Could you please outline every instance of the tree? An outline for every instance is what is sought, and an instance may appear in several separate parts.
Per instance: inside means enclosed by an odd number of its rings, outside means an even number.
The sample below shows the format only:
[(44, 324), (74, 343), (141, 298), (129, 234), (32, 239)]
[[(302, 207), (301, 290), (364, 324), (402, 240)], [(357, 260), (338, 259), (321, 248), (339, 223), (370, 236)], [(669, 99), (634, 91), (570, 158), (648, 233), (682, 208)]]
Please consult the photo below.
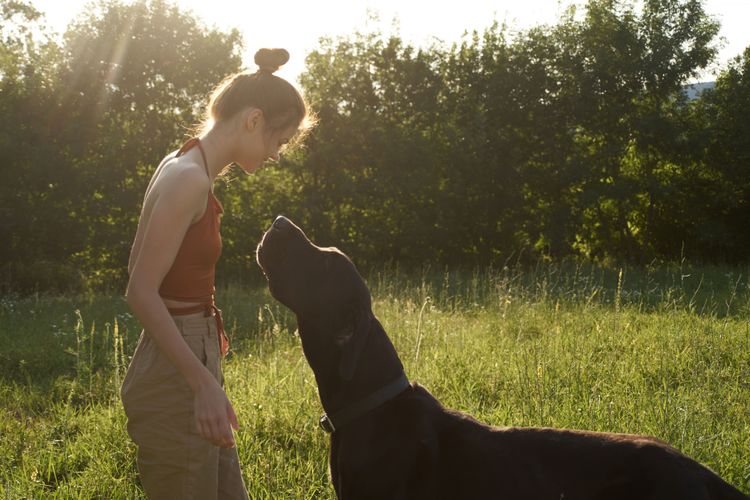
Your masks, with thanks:
[(694, 160), (700, 163), (708, 188), (699, 192), (693, 206), (701, 207), (704, 216), (697, 221), (690, 236), (696, 243), (696, 252), (701, 257), (713, 260), (719, 258), (729, 261), (745, 261), (750, 240), (747, 230), (747, 221), (750, 217), (750, 46), (742, 54), (735, 58), (720, 75), (713, 90), (706, 92), (692, 107), (692, 133), (690, 140), (694, 147)]
[(57, 287), (76, 280), (70, 269), (59, 271), (59, 252), (72, 252), (77, 246), (77, 223), (68, 216), (69, 198), (60, 188), (70, 173), (54, 144), (57, 125), (49, 122), (48, 111), (53, 104), (57, 84), (54, 73), (59, 63), (59, 48), (43, 27), (42, 14), (28, 4), (18, 1), (0, 0), (0, 13), (2, 17), (0, 55), (0, 112), (3, 118), (0, 128), (0, 150), (4, 159), (0, 164), (0, 174), (6, 181), (0, 184), (0, 242), (0, 265), (3, 276), (2, 289), (9, 289), (12, 283), (26, 283), (26, 289)]
[(579, 75), (573, 79), (578, 85), (576, 114), (579, 125), (576, 131), (582, 157), (575, 160), (589, 167), (587, 180), (579, 187), (582, 223), (578, 236), (578, 249), (591, 256), (608, 254), (633, 260), (649, 258), (659, 251), (671, 257), (679, 256), (680, 247), (659, 247), (660, 232), (671, 223), (670, 187), (674, 178), (693, 174), (694, 170), (679, 171), (683, 147), (681, 88), (714, 58), (716, 50), (712, 43), (718, 31), (718, 24), (704, 12), (701, 0), (647, 0), (640, 15), (636, 14), (632, 2), (620, 0), (590, 0), (586, 7), (586, 18), (579, 24), (570, 18), (561, 28), (576, 35), (566, 36), (565, 51), (576, 56), (566, 58), (566, 65)]
[(433, 132), (437, 117), (436, 102), (443, 83), (436, 73), (436, 55), (428, 50), (417, 50), (403, 43), (398, 36), (383, 37), (359, 33), (348, 39), (323, 40), (320, 47), (308, 56), (306, 72), (300, 77), (303, 86), (321, 121), (309, 140), (304, 161), (295, 171), (300, 179), (305, 221), (320, 241), (357, 242), (351, 253), (364, 263), (394, 260), (413, 262), (434, 256), (424, 244), (439, 225), (435, 213), (441, 209), (437, 196), (440, 180), (439, 149), (435, 148)]

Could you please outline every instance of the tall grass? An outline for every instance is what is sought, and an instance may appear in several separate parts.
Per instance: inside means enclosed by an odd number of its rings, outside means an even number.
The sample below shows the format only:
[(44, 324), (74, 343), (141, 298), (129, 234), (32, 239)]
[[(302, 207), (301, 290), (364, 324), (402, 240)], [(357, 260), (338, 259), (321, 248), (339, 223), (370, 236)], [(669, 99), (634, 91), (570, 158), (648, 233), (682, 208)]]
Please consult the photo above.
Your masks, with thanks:
[[(602, 268), (584, 264), (542, 264), (528, 270), (515, 267), (462, 271), (424, 268), (421, 272), (405, 272), (395, 267), (371, 270), (366, 277), (374, 296), (373, 309), (396, 345), (410, 378), (423, 384), (447, 405), (473, 414), (481, 420), (498, 425), (535, 425), (650, 434), (664, 439), (709, 466), (746, 492), (750, 492), (750, 295), (748, 269), (709, 267)], [(0, 498), (142, 498), (135, 463), (135, 448), (127, 436), (117, 391), (141, 330), (120, 297), (4, 297), (0, 303)], [(327, 479), (327, 436), (316, 427), (320, 409), (313, 375), (304, 360), (292, 315), (260, 288), (226, 288), (218, 294), (234, 349), (225, 363), (226, 386), (241, 423), (237, 439), (244, 476), (251, 498), (334, 498)]]

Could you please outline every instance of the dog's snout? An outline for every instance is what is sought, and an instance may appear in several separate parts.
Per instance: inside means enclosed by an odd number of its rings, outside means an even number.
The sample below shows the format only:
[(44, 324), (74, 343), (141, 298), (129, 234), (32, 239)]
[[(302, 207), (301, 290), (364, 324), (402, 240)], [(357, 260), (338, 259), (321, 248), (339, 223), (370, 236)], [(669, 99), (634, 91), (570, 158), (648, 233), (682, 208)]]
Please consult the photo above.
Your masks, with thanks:
[(291, 221), (282, 215), (278, 215), (280, 216), (277, 216), (272, 225), (273, 229), (281, 230), (289, 226)]

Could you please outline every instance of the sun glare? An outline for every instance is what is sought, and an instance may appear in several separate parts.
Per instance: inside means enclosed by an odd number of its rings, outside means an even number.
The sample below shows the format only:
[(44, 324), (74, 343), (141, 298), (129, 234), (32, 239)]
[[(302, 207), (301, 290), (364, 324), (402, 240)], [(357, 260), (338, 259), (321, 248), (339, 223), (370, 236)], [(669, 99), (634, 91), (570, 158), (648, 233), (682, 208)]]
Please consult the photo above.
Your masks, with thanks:
[[(580, 3), (585, 0), (566, 0), (562, 5), (556, 0), (528, 0), (524, 2), (465, 0), (458, 4), (437, 5), (431, 0), (324, 0), (317, 2), (302, 0), (256, 3), (227, 0), (172, 0), (178, 7), (191, 11), (208, 25), (223, 29), (238, 28), (243, 35), (245, 50), (243, 59), (248, 68), (254, 68), (253, 55), (257, 49), (263, 47), (284, 47), (290, 52), (291, 59), (277, 74), (294, 81), (303, 70), (305, 56), (319, 44), (320, 38), (343, 36), (358, 31), (378, 31), (397, 34), (408, 43), (422, 45), (438, 41), (449, 43), (459, 40), (464, 32), (487, 27), (495, 20), (519, 27), (524, 27), (543, 22), (553, 22), (567, 3)], [(41, 4), (51, 0), (40, 0)]]
[[(544, 23), (554, 23), (569, 4), (584, 5), (586, 0), (498, 0), (491, 2), (484, 0), (466, 0), (456, 3), (436, 3), (432, 0), (320, 0), (313, 2), (306, 0), (282, 0), (274, 2), (237, 2), (233, 0), (168, 0), (186, 10), (190, 10), (208, 25), (224, 30), (236, 28), (242, 33), (245, 47), (243, 58), (248, 69), (254, 68), (253, 55), (259, 47), (284, 47), (290, 52), (291, 60), (277, 74), (294, 82), (304, 68), (305, 55), (317, 46), (320, 37), (333, 37), (350, 34), (357, 30), (392, 32), (396, 30), (405, 41), (414, 45), (426, 45), (437, 40), (449, 43), (460, 40), (465, 31), (482, 30), (496, 20), (516, 28), (524, 28)], [(705, 0), (705, 9), (722, 23), (721, 35), (727, 39), (717, 61), (722, 65), (730, 58), (740, 54), (750, 43), (750, 32), (744, 26), (750, 10), (750, 3), (731, 0)], [(87, 0), (30, 0), (44, 14), (48, 23), (56, 32), (63, 32), (69, 22), (85, 8)]]

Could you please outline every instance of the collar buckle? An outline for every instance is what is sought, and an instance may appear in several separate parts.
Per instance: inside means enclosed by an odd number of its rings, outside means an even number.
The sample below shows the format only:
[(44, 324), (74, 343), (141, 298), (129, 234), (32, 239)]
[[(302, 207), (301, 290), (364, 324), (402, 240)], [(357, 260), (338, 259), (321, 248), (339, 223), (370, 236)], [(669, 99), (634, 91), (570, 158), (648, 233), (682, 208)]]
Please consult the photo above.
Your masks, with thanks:
[(336, 431), (335, 427), (333, 423), (330, 419), (326, 413), (319, 420), (319, 425), (321, 429), (327, 433), (331, 434)]
[[(337, 412), (332, 417), (325, 413), (319, 420), (319, 425), (326, 433), (334, 433), (338, 427), (340, 428), (357, 419), (392, 399), (410, 386), (409, 381), (403, 372), (400, 377), (383, 387), (370, 394), (364, 398)], [(334, 426), (333, 419), (337, 422), (336, 426)]]

